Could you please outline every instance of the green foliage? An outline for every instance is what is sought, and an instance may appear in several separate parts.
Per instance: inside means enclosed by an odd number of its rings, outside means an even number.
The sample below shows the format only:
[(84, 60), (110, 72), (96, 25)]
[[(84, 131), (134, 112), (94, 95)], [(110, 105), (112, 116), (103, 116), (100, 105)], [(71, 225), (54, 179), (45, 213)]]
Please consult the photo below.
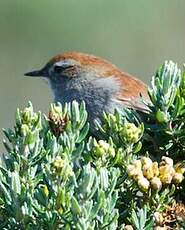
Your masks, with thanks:
[[(183, 201), (185, 196), (184, 192), (185, 186), (184, 180), (185, 164), (184, 148), (185, 128), (184, 120), (185, 116), (185, 74), (178, 69), (177, 65), (170, 61), (163, 64), (152, 79), (152, 83), (149, 92), (151, 101), (148, 105), (149, 111), (143, 120), (134, 110), (125, 109), (109, 114), (103, 113), (101, 121), (96, 121), (96, 137), (91, 134), (87, 120), (87, 113), (83, 101), (80, 106), (76, 101), (64, 105), (52, 103), (48, 117), (38, 112), (34, 112), (31, 102), (24, 110), (17, 110), (14, 129), (3, 130), (6, 137), (4, 144), (6, 151), (2, 156), (0, 164), (0, 229), (77, 229), (81, 230), (102, 229), (127, 229), (128, 225), (137, 230), (149, 230), (159, 225), (164, 226), (166, 221), (159, 218), (172, 203), (172, 200)], [(181, 226), (185, 225), (185, 218), (176, 222), (176, 228), (179, 222)]]
[(185, 147), (184, 143), (185, 139), (185, 128), (184, 124), (185, 108), (185, 99), (184, 95), (185, 83), (185, 76), (184, 71), (181, 75), (181, 70), (171, 61), (167, 62), (167, 60), (159, 69), (156, 74), (152, 79), (152, 83), (149, 89), (149, 94), (152, 104), (149, 106), (151, 110), (149, 117), (152, 121), (153, 118), (153, 123), (150, 127), (151, 135), (155, 136), (156, 148), (154, 151), (157, 152), (160, 156), (166, 152), (175, 159), (175, 157), (181, 157), (183, 158)]
[(136, 230), (149, 230), (153, 227), (154, 221), (152, 216), (148, 217), (147, 216), (147, 208), (145, 205), (143, 208), (138, 210), (136, 214), (136, 212), (133, 208), (132, 210), (131, 217), (131, 221), (133, 224)]

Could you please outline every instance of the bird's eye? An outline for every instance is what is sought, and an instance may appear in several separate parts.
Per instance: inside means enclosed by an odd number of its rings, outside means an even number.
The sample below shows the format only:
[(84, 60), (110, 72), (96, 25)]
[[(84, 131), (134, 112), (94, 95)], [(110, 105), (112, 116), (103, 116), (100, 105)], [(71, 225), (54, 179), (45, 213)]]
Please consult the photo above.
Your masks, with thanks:
[(63, 65), (55, 65), (54, 68), (54, 72), (59, 74), (64, 71), (71, 68), (72, 66), (73, 65), (66, 63), (61, 64)]
[(61, 73), (62, 69), (62, 67), (60, 66), (55, 66), (54, 68), (54, 72), (59, 73), (57, 74)]

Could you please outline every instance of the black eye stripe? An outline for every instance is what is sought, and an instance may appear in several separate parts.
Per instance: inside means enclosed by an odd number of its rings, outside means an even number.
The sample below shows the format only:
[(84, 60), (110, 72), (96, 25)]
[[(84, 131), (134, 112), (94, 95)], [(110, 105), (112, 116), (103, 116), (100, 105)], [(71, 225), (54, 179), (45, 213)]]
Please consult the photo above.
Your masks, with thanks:
[(60, 73), (62, 70), (61, 66), (56, 66), (55, 65), (54, 70), (56, 73)]
[(57, 64), (54, 68), (54, 71), (58, 73), (60, 73), (62, 71), (70, 68), (74, 66), (67, 65), (61, 66), (57, 66)]

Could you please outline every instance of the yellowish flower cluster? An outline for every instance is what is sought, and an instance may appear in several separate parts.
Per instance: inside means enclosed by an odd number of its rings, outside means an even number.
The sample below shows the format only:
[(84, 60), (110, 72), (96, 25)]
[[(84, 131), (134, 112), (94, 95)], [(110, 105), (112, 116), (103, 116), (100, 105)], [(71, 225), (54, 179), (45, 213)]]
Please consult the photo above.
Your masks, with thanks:
[(108, 143), (103, 140), (99, 140), (97, 143), (96, 139), (94, 142), (93, 155), (99, 158), (100, 157), (108, 157), (106, 156), (114, 157), (115, 155), (115, 151), (113, 147)]
[(34, 136), (34, 132), (41, 129), (41, 123), (40, 114), (35, 113), (34, 114), (33, 109), (30, 105), (30, 107), (26, 107), (24, 110), (19, 112), (19, 117), (18, 119), (21, 125), (20, 128), (21, 135), (25, 137), (29, 137), (29, 139), (32, 139), (32, 136)]
[(150, 188), (154, 189), (155, 190), (160, 190), (162, 187), (162, 185), (167, 185), (172, 183), (177, 184), (181, 183), (184, 178), (183, 173), (185, 172), (185, 168), (180, 166), (182, 165), (177, 163), (174, 167), (173, 162), (171, 158), (163, 156), (161, 161), (159, 164), (156, 162), (152, 162), (152, 160), (148, 157), (143, 157), (139, 160), (134, 161), (133, 163), (128, 166), (128, 175), (136, 181), (140, 189), (145, 192)]
[(121, 138), (125, 140), (127, 143), (132, 144), (137, 143), (139, 140), (141, 136), (141, 129), (140, 127), (136, 127), (135, 124), (127, 122), (123, 124), (123, 126), (121, 130), (120, 129), (120, 134)]
[(52, 161), (51, 168), (52, 172), (54, 176), (59, 176), (63, 179), (67, 179), (70, 175), (71, 177), (73, 173), (72, 167), (69, 164), (67, 160), (68, 159), (64, 159), (60, 156), (57, 156), (53, 162)]
[(64, 159), (63, 159), (59, 156), (57, 156), (54, 161), (52, 165), (53, 167), (53, 169), (56, 174), (60, 174), (62, 170), (64, 167), (65, 162)]

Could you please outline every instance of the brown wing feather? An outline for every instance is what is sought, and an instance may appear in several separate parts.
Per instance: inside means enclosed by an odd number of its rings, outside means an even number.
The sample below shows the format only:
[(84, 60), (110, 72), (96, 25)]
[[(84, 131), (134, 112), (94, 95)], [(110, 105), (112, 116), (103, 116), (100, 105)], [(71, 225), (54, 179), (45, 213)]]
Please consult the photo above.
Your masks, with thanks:
[(122, 72), (117, 77), (121, 83), (124, 87), (122, 88), (120, 93), (116, 96), (117, 100), (122, 101), (126, 106), (134, 108), (138, 110), (144, 111), (148, 110), (144, 103), (142, 101), (142, 97), (145, 101), (149, 101), (149, 99), (147, 87), (143, 82), (128, 74)]

